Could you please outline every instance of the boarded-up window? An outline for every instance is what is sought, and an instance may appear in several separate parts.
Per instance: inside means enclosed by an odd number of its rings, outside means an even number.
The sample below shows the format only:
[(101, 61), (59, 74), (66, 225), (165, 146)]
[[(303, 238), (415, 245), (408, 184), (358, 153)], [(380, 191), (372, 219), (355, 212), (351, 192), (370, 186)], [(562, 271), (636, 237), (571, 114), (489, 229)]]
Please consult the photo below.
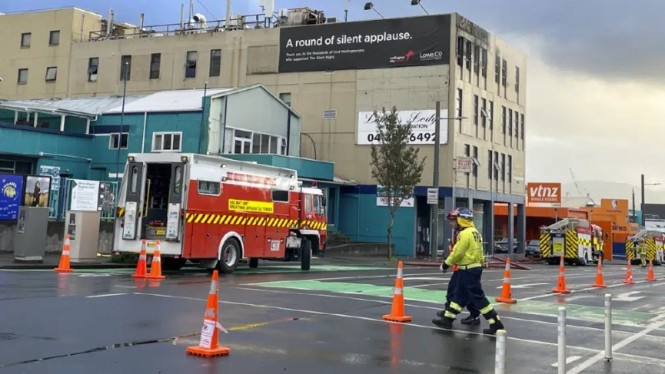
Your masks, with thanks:
[(255, 74), (278, 73), (279, 46), (274, 45), (272, 46), (262, 46), (250, 47), (248, 48), (247, 65), (247, 74)]

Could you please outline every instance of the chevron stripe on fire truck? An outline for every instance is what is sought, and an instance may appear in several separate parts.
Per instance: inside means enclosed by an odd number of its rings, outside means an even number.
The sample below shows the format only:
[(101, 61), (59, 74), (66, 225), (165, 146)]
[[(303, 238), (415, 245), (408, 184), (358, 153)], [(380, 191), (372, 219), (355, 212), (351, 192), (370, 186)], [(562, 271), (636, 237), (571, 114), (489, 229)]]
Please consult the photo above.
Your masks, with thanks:
[[(264, 217), (246, 217), (235, 215), (225, 215), (198, 213), (186, 213), (186, 219), (187, 223), (199, 224), (228, 225), (240, 225), (257, 226), (274, 227), (297, 228), (298, 226), (299, 220)], [(327, 223), (316, 221), (301, 221), (301, 227), (306, 227), (316, 230), (327, 230)]]
[(547, 233), (541, 233), (540, 240), (540, 247), (541, 257), (552, 257), (552, 249), (550, 244), (549, 243), (551, 240), (551, 234)]
[(565, 236), (565, 258), (578, 258), (578, 246), (579, 238), (577, 233), (573, 230), (567, 230)]

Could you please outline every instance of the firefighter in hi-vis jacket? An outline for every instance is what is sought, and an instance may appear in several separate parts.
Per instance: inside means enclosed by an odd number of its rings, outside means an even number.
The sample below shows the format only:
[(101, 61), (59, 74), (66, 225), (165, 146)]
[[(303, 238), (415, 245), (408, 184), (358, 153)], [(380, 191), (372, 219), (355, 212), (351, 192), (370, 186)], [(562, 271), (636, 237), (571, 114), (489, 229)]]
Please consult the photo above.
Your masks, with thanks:
[(646, 242), (644, 238), (639, 238), (639, 243), (636, 249), (637, 249), (641, 263), (642, 268), (647, 266), (647, 247)]
[[(449, 308), (451, 302), (458, 282), (458, 266), (453, 264), (452, 269), (453, 273), (449, 281), (447, 290), (445, 307), (444, 310), (437, 312), (437, 316), (443, 318), (445, 314), (445, 309)], [(480, 311), (477, 310), (472, 303), (467, 303), (466, 307), (470, 314), (468, 317), (461, 320), (461, 324), (474, 325), (480, 325)], [(453, 255), (453, 249), (457, 241), (458, 236), (461, 230), (461, 226), (458, 226), (454, 231), (453, 237), (450, 248), (450, 255)], [(447, 215), (448, 220), (456, 222), (460, 211), (456, 208)]]
[(483, 245), (482, 236), (473, 225), (473, 213), (469, 210), (464, 208), (459, 211), (456, 221), (452, 222), (454, 228), (462, 227), (452, 253), (444, 262), (441, 267), (444, 272), (453, 265), (458, 265), (458, 276), (457, 285), (450, 305), (446, 309), (443, 317), (432, 321), (435, 325), (447, 329), (451, 329), (454, 321), (458, 314), (462, 312), (464, 305), (471, 304), (476, 307), (489, 323), (489, 329), (483, 329), (483, 333), (493, 335), (504, 327), (498, 315), (485, 295), (481, 285), (482, 266), (484, 262)]

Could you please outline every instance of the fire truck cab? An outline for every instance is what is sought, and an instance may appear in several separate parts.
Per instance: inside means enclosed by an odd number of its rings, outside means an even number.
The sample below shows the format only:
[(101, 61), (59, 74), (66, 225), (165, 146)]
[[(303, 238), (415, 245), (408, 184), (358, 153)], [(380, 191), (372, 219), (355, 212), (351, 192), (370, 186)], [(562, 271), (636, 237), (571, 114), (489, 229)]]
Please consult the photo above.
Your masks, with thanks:
[(160, 240), (160, 251), (164, 270), (177, 270), (188, 260), (208, 269), (218, 269), (225, 274), (233, 272), (241, 259), (248, 259), (250, 267), (257, 267), (259, 260), (300, 261), (302, 270), (309, 270), (311, 257), (325, 249), (327, 227), (326, 202), (323, 191), (317, 188), (303, 188), (295, 170), (262, 165), (215, 156), (179, 153), (129, 154), (120, 188), (115, 226), (114, 253), (140, 253), (143, 239), (148, 242), (147, 254), (153, 254), (156, 241)]
[[(540, 244), (541, 254), (541, 258), (545, 259), (551, 265), (558, 264), (562, 255), (567, 264), (572, 264), (587, 265), (588, 263), (597, 262), (599, 257), (602, 256), (602, 230), (585, 219), (573, 218), (566, 218), (549, 226), (541, 228)], [(598, 240), (598, 246), (594, 240), (595, 235), (599, 235)]]

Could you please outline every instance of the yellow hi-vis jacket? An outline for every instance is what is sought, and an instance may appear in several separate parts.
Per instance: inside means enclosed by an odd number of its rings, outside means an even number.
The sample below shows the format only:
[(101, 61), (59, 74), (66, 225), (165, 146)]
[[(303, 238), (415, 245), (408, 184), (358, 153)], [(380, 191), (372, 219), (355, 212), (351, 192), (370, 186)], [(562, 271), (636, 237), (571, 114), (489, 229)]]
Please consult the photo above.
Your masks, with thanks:
[(463, 266), (470, 265), (482, 265), (484, 261), (484, 258), (482, 246), (482, 237), (475, 227), (469, 227), (462, 230), (459, 234), (451, 255), (445, 260), (446, 264), (450, 266), (455, 265)]
[(638, 254), (645, 255), (647, 252), (647, 245), (644, 243), (640, 243), (638, 246)]

